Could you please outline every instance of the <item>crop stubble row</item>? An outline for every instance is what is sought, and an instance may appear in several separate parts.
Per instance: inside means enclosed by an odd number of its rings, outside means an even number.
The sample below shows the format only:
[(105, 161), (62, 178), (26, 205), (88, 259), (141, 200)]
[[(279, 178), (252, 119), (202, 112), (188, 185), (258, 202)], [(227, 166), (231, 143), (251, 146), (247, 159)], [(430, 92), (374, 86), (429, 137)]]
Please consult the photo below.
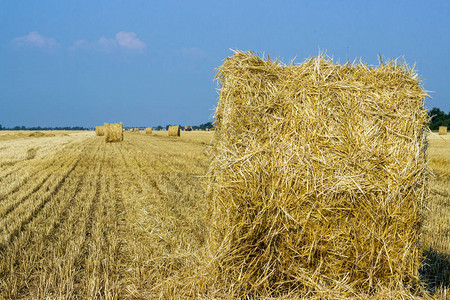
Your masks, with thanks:
[[(193, 175), (202, 175), (207, 166), (192, 168), (193, 163), (186, 160), (176, 147), (158, 151), (158, 146), (138, 138), (121, 144), (104, 144), (101, 139), (91, 137), (78, 144), (73, 144), (45, 159), (33, 160), (19, 168), (11, 165), (2, 178), (15, 178), (7, 185), (2, 185), (0, 192), (0, 238), (0, 298), (43, 298), (47, 297), (68, 298), (97, 298), (116, 299), (127, 295), (135, 297), (150, 295), (155, 283), (162, 282), (187, 262), (186, 243), (198, 244), (198, 237), (192, 234), (191, 226), (198, 221), (193, 220), (192, 209), (183, 209), (199, 205), (194, 201), (203, 194), (201, 189), (189, 187), (193, 183), (184, 179), (201, 180)], [(192, 144), (194, 148), (203, 146), (200, 144)]]

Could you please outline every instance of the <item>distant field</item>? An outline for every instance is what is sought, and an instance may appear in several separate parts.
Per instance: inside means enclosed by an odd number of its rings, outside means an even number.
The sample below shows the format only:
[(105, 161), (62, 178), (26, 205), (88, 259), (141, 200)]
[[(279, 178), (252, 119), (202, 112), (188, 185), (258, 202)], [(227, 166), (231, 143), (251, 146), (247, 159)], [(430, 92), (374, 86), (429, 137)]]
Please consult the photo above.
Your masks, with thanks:
[[(183, 132), (180, 138), (168, 137), (166, 132), (154, 132), (149, 136), (144, 133), (125, 133), (125, 140), (121, 143), (105, 144), (103, 137), (96, 137), (94, 132), (46, 132), (44, 136), (32, 135), (28, 132), (0, 132), (0, 299), (47, 299), (95, 298), (118, 299), (182, 298), (181, 293), (191, 289), (193, 296), (197, 287), (189, 285), (189, 278), (208, 256), (206, 214), (208, 207), (205, 195), (208, 164), (207, 146), (211, 140), (212, 132)], [(444, 300), (445, 286), (449, 286), (450, 224), (450, 134), (444, 137), (431, 135), (429, 139), (429, 157), (435, 176), (430, 182), (433, 191), (423, 228), (423, 242), (429, 265), (421, 273), (432, 283), (429, 289), (436, 288), (435, 296)]]

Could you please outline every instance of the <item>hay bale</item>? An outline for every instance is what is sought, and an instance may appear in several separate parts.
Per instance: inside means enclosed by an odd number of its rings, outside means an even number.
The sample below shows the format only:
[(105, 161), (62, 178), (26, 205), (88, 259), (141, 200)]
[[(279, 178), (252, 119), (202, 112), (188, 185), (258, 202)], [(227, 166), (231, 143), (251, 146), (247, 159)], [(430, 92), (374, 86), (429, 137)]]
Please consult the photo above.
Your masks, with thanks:
[(447, 126), (439, 126), (439, 135), (447, 135)]
[(214, 256), (211, 273), (214, 280), (241, 297), (298, 291), (313, 293), (330, 289), (355, 292), (371, 292), (418, 285), (418, 271), (422, 258), (418, 243), (423, 204), (428, 195), (426, 151), (426, 128), (428, 117), (423, 105), (426, 95), (414, 71), (393, 61), (374, 67), (363, 64), (336, 64), (320, 55), (297, 65), (284, 65), (278, 61), (264, 60), (253, 53), (238, 52), (225, 60), (216, 77), (221, 82), (220, 97), (216, 110), (210, 175), (211, 225), (210, 242)]
[(152, 133), (152, 129), (153, 128), (149, 127), (145, 129), (145, 133), (148, 135), (151, 135)]
[(180, 134), (180, 126), (169, 126), (168, 131), (168, 136), (178, 136), (179, 138)]
[(134, 128), (133, 132), (135, 133), (139, 133), (140, 132), (139, 128)]
[(105, 134), (105, 127), (103, 126), (96, 126), (95, 130), (96, 136), (104, 136)]
[(123, 124), (121, 123), (115, 124), (111, 124), (105, 123), (105, 142), (122, 142), (123, 140)]

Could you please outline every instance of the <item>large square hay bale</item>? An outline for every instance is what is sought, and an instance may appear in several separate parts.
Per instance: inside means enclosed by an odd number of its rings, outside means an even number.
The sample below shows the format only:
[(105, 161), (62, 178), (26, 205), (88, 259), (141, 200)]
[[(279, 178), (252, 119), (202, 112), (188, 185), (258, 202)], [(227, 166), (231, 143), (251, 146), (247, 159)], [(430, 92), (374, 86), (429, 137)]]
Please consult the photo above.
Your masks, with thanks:
[(439, 129), (439, 135), (447, 135), (447, 126), (440, 126)]
[(96, 126), (95, 130), (96, 136), (104, 136), (105, 132), (105, 127), (103, 126)]
[(149, 127), (145, 129), (145, 133), (148, 135), (151, 135), (152, 133), (152, 129), (153, 128)]
[(111, 124), (105, 123), (104, 125), (106, 130), (105, 135), (105, 141), (108, 142), (119, 142), (123, 141), (123, 124), (121, 123), (115, 124)]
[(423, 206), (428, 194), (427, 180), (426, 143), (427, 113), (423, 106), (426, 95), (414, 71), (393, 61), (374, 67), (363, 64), (336, 64), (322, 55), (297, 65), (284, 65), (278, 61), (264, 60), (253, 53), (238, 52), (225, 60), (217, 75), (221, 85), (216, 115), (210, 174), (212, 213), (211, 243), (214, 256), (212, 264), (217, 281), (241, 296), (273, 294), (296, 290), (314, 293), (320, 290), (360, 291), (370, 293), (380, 290), (417, 286), (421, 254), (418, 242)]
[(169, 126), (168, 131), (168, 136), (178, 136), (179, 138), (180, 134), (180, 126)]

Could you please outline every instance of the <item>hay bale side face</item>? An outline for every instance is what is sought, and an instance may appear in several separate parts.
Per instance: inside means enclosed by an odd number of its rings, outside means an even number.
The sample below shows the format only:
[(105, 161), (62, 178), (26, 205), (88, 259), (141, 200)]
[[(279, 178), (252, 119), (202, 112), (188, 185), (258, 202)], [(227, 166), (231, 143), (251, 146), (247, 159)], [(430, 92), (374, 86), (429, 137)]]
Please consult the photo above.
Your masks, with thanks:
[(145, 133), (148, 135), (151, 135), (152, 133), (152, 129), (153, 128), (149, 127), (145, 129)]
[(447, 126), (440, 126), (439, 129), (439, 135), (447, 135)]
[(265, 61), (252, 53), (239, 52), (226, 60), (219, 70), (218, 77), (221, 83), (220, 98), (217, 107), (210, 173), (211, 183), (212, 228), (210, 237), (215, 257), (213, 263), (216, 279), (226, 286), (233, 286), (238, 294), (252, 293), (265, 294), (270, 292), (305, 288), (313, 291), (332, 288), (340, 281), (342, 289), (365, 291), (416, 284), (421, 258), (418, 242), (422, 205), (428, 194), (426, 179), (428, 173), (425, 156), (427, 114), (424, 105), (425, 92), (421, 88), (415, 73), (406, 67), (390, 63), (373, 68), (366, 65), (336, 65), (321, 56), (307, 60), (299, 65), (285, 66), (273, 61)]
[(105, 142), (122, 142), (123, 140), (123, 127), (122, 123), (116, 124), (111, 124), (105, 123), (105, 127), (106, 131), (105, 136)]
[(178, 136), (179, 138), (180, 134), (180, 126), (169, 126), (168, 131), (168, 136)]
[(96, 134), (96, 136), (104, 136), (105, 132), (105, 127), (103, 126), (96, 126), (95, 132)]

